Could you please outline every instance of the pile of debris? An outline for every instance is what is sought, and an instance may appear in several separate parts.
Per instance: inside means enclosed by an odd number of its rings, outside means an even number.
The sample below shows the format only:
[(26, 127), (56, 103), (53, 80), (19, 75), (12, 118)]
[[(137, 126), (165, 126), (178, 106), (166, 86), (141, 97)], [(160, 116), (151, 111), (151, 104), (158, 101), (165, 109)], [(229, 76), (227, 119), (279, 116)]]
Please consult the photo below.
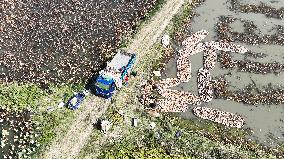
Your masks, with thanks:
[(220, 123), (225, 125), (231, 127), (241, 128), (244, 124), (244, 120), (241, 116), (228, 112), (217, 110), (219, 109), (215, 109), (204, 107), (195, 107), (193, 110), (194, 115), (203, 119), (210, 120), (214, 122)]
[[(247, 4), (241, 4), (240, 0), (231, 0), (232, 10), (236, 10), (241, 12), (244, 13), (260, 13), (264, 14), (268, 17), (270, 18), (283, 19), (284, 17), (284, 9), (283, 7), (278, 9), (272, 7), (264, 4), (264, 3), (259, 4), (261, 5)], [(272, 0), (271, 3), (273, 2)]]
[[(212, 41), (200, 43), (208, 34), (208, 31), (202, 30), (197, 32), (191, 36), (185, 39), (182, 43), (183, 48), (178, 51), (179, 55), (177, 61), (177, 78), (171, 78), (163, 79), (158, 81), (146, 83), (142, 89), (142, 102), (147, 105), (154, 105), (155, 111), (160, 112), (185, 112), (188, 108), (187, 104), (199, 105), (203, 102), (210, 102), (213, 98), (213, 85), (217, 82), (211, 79), (209, 71), (215, 67), (217, 59), (217, 50), (235, 52), (240, 53), (244, 53), (248, 51), (247, 49), (241, 46), (230, 43), (227, 43), (223, 41), (217, 42)], [(168, 89), (178, 85), (183, 82), (189, 82), (191, 78), (191, 64), (189, 58), (193, 55), (204, 50), (204, 68), (199, 69), (197, 83), (198, 81), (198, 96), (193, 94), (193, 93), (176, 90)], [(157, 99), (150, 95), (150, 92), (154, 90), (162, 97)], [(227, 113), (222, 113), (219, 115), (226, 114)]]

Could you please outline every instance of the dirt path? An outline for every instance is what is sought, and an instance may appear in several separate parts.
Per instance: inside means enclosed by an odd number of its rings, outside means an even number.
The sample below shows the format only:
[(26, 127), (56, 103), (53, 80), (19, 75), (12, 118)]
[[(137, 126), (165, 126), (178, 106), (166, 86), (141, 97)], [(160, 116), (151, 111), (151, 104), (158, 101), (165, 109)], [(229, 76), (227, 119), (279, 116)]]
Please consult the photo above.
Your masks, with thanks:
[[(80, 151), (87, 142), (89, 138), (93, 128), (92, 122), (93, 123), (103, 114), (111, 103), (104, 99), (98, 97), (92, 96), (89, 100), (85, 101), (85, 102), (81, 109), (83, 109), (74, 121), (65, 135), (57, 138), (51, 145), (49, 149), (44, 153), (43, 158), (53, 159), (74, 158), (78, 155)], [(145, 54), (158, 39), (162, 34), (166, 27), (169, 23), (171, 19), (178, 11), (184, 2), (184, 0), (168, 0), (158, 13), (154, 16), (148, 24), (145, 24), (135, 37), (128, 48), (128, 50), (133, 51), (137, 53), (137, 61), (142, 60)], [(106, 135), (103, 140), (109, 138)], [(118, 101), (121, 103), (126, 102), (125, 101)], [(120, 94), (124, 92), (118, 92)]]

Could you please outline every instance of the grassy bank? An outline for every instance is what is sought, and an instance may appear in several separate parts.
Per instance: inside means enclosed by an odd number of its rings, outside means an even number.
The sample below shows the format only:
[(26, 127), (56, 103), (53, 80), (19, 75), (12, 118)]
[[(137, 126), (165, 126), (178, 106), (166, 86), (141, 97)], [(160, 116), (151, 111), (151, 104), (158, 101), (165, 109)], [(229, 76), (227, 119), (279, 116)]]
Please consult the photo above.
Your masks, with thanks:
[[(101, 154), (101, 158), (109, 158), (113, 156), (120, 156), (132, 158), (133, 157), (142, 157), (147, 158), (152, 157), (185, 158), (251, 158), (276, 158), (271, 155), (260, 150), (258, 151), (251, 151), (232, 144), (224, 144), (220, 142), (212, 140), (186, 127), (178, 125), (176, 121), (172, 121), (173, 119), (165, 117), (158, 119), (151, 119), (151, 121), (156, 123), (156, 127), (153, 129), (149, 129), (148, 125), (143, 125), (135, 130), (132, 130), (131, 135), (124, 138), (119, 142), (115, 142), (107, 144), (104, 148)], [(151, 151), (151, 154), (145, 153), (144, 150)], [(180, 118), (177, 122), (183, 122)]]
[(0, 98), (1, 108), (8, 110), (14, 111), (21, 112), (25, 110), (29, 110), (33, 114), (32, 119), (33, 123), (37, 126), (36, 129), (37, 138), (36, 138), (39, 148), (34, 154), (44, 148), (51, 140), (55, 138), (57, 133), (59, 132), (54, 129), (60, 126), (60, 131), (64, 132), (68, 129), (68, 125), (77, 112), (72, 111), (63, 107), (59, 108), (58, 105), (61, 101), (62, 102), (66, 103), (68, 99), (72, 96), (74, 92), (82, 90), (84, 87), (84, 85), (65, 85), (59, 86), (51, 85), (45, 90), (34, 84), (20, 84), (14, 83), (9, 85), (0, 85)]

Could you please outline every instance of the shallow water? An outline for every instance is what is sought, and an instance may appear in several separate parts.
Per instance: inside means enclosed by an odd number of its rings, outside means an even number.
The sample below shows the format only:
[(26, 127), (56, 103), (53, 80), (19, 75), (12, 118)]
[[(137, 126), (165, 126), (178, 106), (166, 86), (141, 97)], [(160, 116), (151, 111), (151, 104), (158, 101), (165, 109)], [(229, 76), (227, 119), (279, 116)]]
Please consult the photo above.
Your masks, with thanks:
[[(284, 105), (258, 105), (254, 106), (221, 99), (213, 99), (213, 102), (201, 105), (213, 108), (218, 108), (222, 110), (239, 114), (245, 118), (246, 123), (244, 127), (252, 129), (254, 133), (251, 137), (267, 145), (275, 145), (275, 142), (284, 142)], [(233, 31), (242, 33), (244, 30), (242, 22), (244, 20), (253, 21), (258, 28), (254, 31), (262, 37), (264, 33), (270, 35), (275, 34), (275, 30), (272, 30), (278, 25), (284, 25), (284, 20), (269, 18), (262, 14), (257, 13), (238, 13), (240, 12), (230, 10), (231, 4), (229, 0), (220, 0), (216, 1), (208, 0), (194, 10), (198, 14), (191, 21), (191, 26), (189, 29), (191, 33), (204, 29), (210, 32), (204, 41), (209, 41), (213, 40), (218, 41), (217, 37), (216, 26), (220, 16), (226, 16), (239, 19), (229, 25)], [(278, 75), (272, 74), (274, 73), (263, 75), (244, 72), (240, 72), (236, 69), (228, 70), (230, 69), (221, 69), (220, 65), (217, 63), (216, 67), (211, 72), (212, 77), (218, 77), (225, 74), (231, 73), (233, 75), (227, 75), (226, 78), (230, 83), (229, 89), (234, 90), (239, 90), (250, 84), (256, 83), (256, 87), (260, 88), (267, 86), (270, 82), (273, 85), (284, 85), (284, 72), (282, 72)], [(267, 62), (271, 63), (275, 61), (284, 64), (283, 54), (284, 46), (276, 45), (250, 45), (239, 42), (234, 42), (236, 43), (245, 46), (253, 52), (262, 53), (268, 56), (261, 58), (255, 58), (249, 57), (248, 60), (265, 63)], [(202, 67), (202, 53), (194, 55), (190, 58), (192, 65), (192, 80), (188, 83), (183, 83), (173, 89), (183, 90), (193, 92), (197, 95), (197, 82), (196, 80), (197, 70)], [(173, 57), (166, 66), (164, 77), (176, 77), (175, 59)], [(245, 56), (241, 54), (231, 53), (234, 60), (244, 60)], [(185, 118), (194, 118), (190, 108), (187, 113), (181, 113), (181, 116)], [(275, 5), (284, 7), (284, 1), (272, 3), (271, 0), (267, 5), (275, 4)], [(253, 0), (245, 0), (240, 2), (245, 3), (252, 4)], [(261, 2), (266, 3), (267, 1), (262, 0)]]

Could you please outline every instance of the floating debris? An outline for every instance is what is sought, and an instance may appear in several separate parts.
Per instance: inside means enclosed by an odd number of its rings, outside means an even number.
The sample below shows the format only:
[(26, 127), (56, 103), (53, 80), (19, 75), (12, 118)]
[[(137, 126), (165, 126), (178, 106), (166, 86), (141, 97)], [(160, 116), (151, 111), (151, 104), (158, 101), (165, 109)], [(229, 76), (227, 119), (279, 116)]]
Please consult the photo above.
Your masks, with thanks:
[(231, 127), (241, 128), (244, 124), (244, 119), (240, 116), (229, 112), (221, 111), (217, 109), (210, 108), (204, 107), (196, 107), (192, 109), (194, 110), (193, 111), (194, 115), (203, 119), (209, 120), (215, 122)]
[(251, 105), (263, 104), (272, 105), (276, 105), (283, 104), (284, 102), (284, 90), (282, 87), (278, 87), (274, 88), (269, 85), (263, 88), (263, 91), (256, 93), (252, 93), (251, 90), (253, 90), (250, 85), (245, 88), (242, 90), (235, 91), (231, 91), (227, 88), (229, 83), (230, 82), (226, 81), (223, 77), (221, 77), (214, 81), (216, 81), (214, 85), (214, 90), (215, 98), (230, 100), (237, 101), (235, 102), (240, 102)]
[[(283, 26), (278, 26), (275, 28), (276, 32), (274, 35), (259, 35), (254, 31), (257, 30), (257, 26), (251, 21), (244, 20), (236, 18), (227, 17), (225, 16), (221, 16), (217, 25), (217, 33), (218, 37), (221, 41), (232, 42), (237, 41), (252, 45), (263, 44), (280, 45), (284, 45), (284, 30)], [(279, 62), (267, 63), (254, 62), (247, 60), (241, 61), (243, 60), (232, 60), (230, 54), (222, 52), (218, 59), (221, 64), (221, 67), (226, 69), (231, 68), (238, 68), (239, 71), (260, 74), (266, 74), (271, 73), (278, 74), (284, 70), (284, 64), (280, 64)], [(231, 31), (230, 24), (237, 20), (241, 21), (244, 25), (245, 31), (241, 33)], [(255, 58), (260, 55), (257, 54), (254, 54)], [(252, 54), (254, 53), (249, 52), (248, 53)]]
[(244, 61), (240, 60), (232, 60), (232, 58), (229, 54), (225, 53), (221, 53), (220, 56), (219, 60), (221, 64), (221, 67), (224, 68), (229, 69), (236, 68), (240, 71), (242, 72), (246, 72), (260, 74), (264, 74), (273, 73), (277, 75), (283, 71), (284, 71), (284, 64), (281, 64), (277, 62), (270, 63), (266, 63), (254, 62), (248, 60)]
[[(151, 82), (143, 86), (142, 91), (142, 103), (149, 105), (155, 103), (155, 110), (159, 112), (186, 112), (188, 104), (196, 105), (200, 105), (201, 101), (206, 102), (210, 102), (213, 98), (213, 84), (216, 82), (211, 79), (209, 71), (213, 69), (217, 60), (217, 56), (216, 51), (221, 50), (230, 51), (240, 53), (244, 53), (248, 51), (245, 47), (231, 43), (227, 43), (223, 41), (217, 42), (212, 41), (208, 42), (200, 43), (208, 34), (207, 30), (202, 30), (195, 33), (191, 36), (187, 38), (182, 42), (183, 47), (179, 52), (179, 56), (177, 60), (177, 78), (168, 78), (157, 81), (153, 83)], [(191, 78), (191, 64), (189, 58), (192, 55), (198, 52), (204, 51), (204, 67), (198, 70), (198, 96), (193, 94), (192, 93), (169, 89), (171, 87), (177, 86), (182, 82), (188, 82)], [(157, 99), (150, 95), (152, 90), (155, 90), (162, 98)]]
[(284, 9), (283, 7), (279, 9), (278, 9), (265, 5), (265, 3), (261, 3), (260, 5), (248, 4), (241, 4), (240, 0), (231, 0), (231, 6), (232, 4), (231, 10), (238, 11), (244, 13), (260, 13), (265, 15), (270, 18), (283, 19), (284, 15)]
[[(257, 26), (251, 21), (235, 18), (223, 16), (221, 16), (217, 24), (217, 36), (220, 41), (229, 42), (242, 42), (250, 45), (267, 44), (280, 45), (284, 45), (284, 27), (279, 25), (275, 28), (276, 32), (275, 34), (271, 35), (260, 35), (255, 31), (258, 30)], [(237, 32), (233, 32), (231, 29), (230, 24), (237, 20), (241, 21), (243, 24), (244, 30), (245, 31), (241, 33)]]

